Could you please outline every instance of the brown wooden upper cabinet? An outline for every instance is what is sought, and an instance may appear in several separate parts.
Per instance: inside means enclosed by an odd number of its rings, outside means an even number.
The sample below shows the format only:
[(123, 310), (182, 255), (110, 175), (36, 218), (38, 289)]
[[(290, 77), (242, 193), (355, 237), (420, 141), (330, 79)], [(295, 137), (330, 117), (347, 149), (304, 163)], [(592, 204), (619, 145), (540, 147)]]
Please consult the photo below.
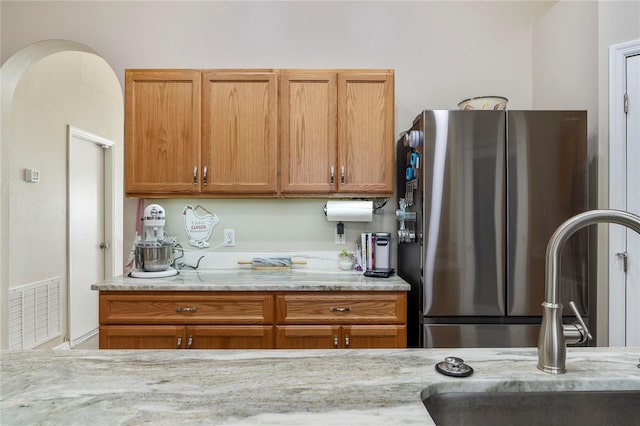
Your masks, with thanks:
[(131, 196), (237, 196), (250, 197), (356, 195), (390, 196), (394, 192), (394, 71), (386, 70), (125, 70), (125, 192)]
[(139, 70), (138, 70), (126, 70), (126, 124), (125, 162), (126, 191), (128, 195), (185, 194), (223, 194), (227, 195), (248, 194), (277, 194), (277, 73), (266, 71)]
[(277, 194), (277, 151), (278, 135), (277, 131), (278, 109), (277, 72), (231, 72), (207, 71), (203, 73), (202, 157), (203, 177), (202, 192), (216, 194)]
[(394, 72), (390, 70), (359, 70), (327, 71), (283, 70), (280, 74), (280, 152), (281, 193), (285, 196), (289, 194), (349, 194), (392, 195), (394, 186)]
[(125, 180), (127, 193), (198, 193), (200, 189), (198, 177), (200, 166), (200, 157), (201, 73), (196, 70), (125, 70)]

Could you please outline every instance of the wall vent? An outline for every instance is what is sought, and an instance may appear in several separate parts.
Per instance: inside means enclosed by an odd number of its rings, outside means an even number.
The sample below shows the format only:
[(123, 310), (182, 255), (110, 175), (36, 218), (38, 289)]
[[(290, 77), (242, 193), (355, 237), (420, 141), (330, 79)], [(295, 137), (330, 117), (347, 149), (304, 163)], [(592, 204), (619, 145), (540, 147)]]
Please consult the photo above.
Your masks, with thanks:
[(9, 289), (9, 349), (31, 349), (61, 335), (60, 328), (61, 281), (59, 277)]

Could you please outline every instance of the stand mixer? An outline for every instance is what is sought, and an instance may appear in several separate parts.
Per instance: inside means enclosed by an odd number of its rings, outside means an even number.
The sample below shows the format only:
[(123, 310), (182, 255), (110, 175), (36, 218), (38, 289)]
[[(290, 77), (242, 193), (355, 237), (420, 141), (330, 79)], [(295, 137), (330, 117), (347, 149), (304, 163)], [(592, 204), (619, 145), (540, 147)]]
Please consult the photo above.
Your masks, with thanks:
[(135, 244), (135, 269), (131, 273), (131, 277), (144, 278), (152, 278), (173, 276), (178, 273), (172, 266), (174, 259), (174, 243), (173, 239), (169, 238), (164, 229), (166, 218), (164, 208), (157, 204), (151, 204), (145, 208), (143, 216), (141, 219), (143, 223), (143, 239)]

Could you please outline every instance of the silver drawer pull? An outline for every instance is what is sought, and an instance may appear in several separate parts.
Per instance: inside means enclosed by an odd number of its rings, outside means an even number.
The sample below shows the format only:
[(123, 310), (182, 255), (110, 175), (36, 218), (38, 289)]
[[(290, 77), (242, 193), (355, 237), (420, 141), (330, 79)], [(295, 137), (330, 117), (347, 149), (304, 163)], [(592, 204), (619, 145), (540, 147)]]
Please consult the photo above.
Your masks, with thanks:
[(334, 335), (334, 347), (337, 348), (339, 344), (339, 340), (337, 335)]
[(348, 347), (349, 349), (350, 341), (348, 334), (345, 338), (345, 346), (347, 349)]
[(353, 308), (349, 307), (330, 307), (330, 311), (333, 312), (351, 312)]
[(176, 308), (176, 312), (195, 312), (197, 311), (197, 307), (193, 306), (195, 307), (178, 307)]
[(178, 336), (177, 341), (177, 349), (180, 349), (182, 344), (182, 337), (180, 336)]
[(188, 335), (187, 348), (187, 349), (191, 349), (192, 348), (193, 338), (191, 335), (189, 337)]
[(197, 185), (197, 175), (198, 167), (196, 166), (194, 166), (193, 171), (193, 185)]

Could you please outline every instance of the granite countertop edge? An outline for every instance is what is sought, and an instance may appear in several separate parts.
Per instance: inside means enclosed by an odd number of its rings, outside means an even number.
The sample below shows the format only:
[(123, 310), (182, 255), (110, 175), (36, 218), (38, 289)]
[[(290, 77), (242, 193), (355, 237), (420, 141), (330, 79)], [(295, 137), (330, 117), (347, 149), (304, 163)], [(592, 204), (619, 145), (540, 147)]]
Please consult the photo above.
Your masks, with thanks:
[[(42, 424), (152, 424), (285, 425), (322, 425), (326, 424), (375, 425), (404, 425), (433, 424), (422, 402), (428, 394), (454, 391), (617, 390), (640, 390), (639, 348), (568, 348), (567, 373), (560, 375), (545, 374), (536, 368), (537, 348), (468, 348), (464, 349), (327, 350), (164, 350), (160, 351), (100, 350), (1, 351), (2, 360), (1, 407), (3, 425)], [(459, 356), (474, 368), (474, 375), (464, 379), (448, 377), (437, 373), (433, 366), (447, 356)]]
[(289, 271), (256, 271), (246, 268), (197, 271), (180, 271), (179, 275), (163, 278), (134, 278), (124, 275), (115, 277), (92, 285), (90, 289), (101, 291), (406, 291), (410, 290), (410, 285), (400, 277), (393, 275), (388, 278), (377, 278), (367, 277), (357, 272), (333, 272), (293, 270)]

